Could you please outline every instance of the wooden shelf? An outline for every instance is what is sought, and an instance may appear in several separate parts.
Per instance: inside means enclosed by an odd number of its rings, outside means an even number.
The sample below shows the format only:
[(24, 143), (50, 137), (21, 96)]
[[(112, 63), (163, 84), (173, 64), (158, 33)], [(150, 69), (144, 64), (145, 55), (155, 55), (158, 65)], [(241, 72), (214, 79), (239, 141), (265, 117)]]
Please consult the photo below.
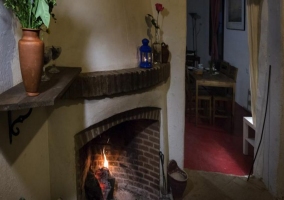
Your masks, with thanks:
[(55, 100), (60, 98), (68, 88), (71, 84), (77, 75), (81, 72), (81, 68), (77, 67), (57, 67), (61, 71), (56, 74), (52, 74), (47, 72), (47, 74), (50, 78), (50, 80), (45, 82), (41, 82), (40, 89), (40, 94), (35, 97), (28, 97), (24, 89), (23, 83), (18, 84), (0, 95), (0, 111), (9, 111), (29, 108), (33, 108), (46, 106), (50, 106), (54, 105)]
[(256, 128), (254, 124), (253, 125), (253, 121), (252, 117), (243, 117), (243, 153), (244, 155), (248, 155), (248, 144), (251, 144), (254, 148), (255, 146), (255, 138), (249, 138), (249, 128), (247, 127), (250, 127), (255, 131)]
[(253, 138), (246, 138), (246, 141), (250, 143), (254, 148), (255, 146), (255, 139)]

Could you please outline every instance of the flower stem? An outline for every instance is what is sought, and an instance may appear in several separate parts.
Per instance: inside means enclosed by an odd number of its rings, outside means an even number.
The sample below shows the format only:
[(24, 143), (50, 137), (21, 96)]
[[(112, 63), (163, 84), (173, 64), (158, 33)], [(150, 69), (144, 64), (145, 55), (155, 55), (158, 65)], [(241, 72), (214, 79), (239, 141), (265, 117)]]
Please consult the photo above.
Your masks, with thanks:
[(158, 21), (159, 17), (159, 13), (158, 11), (157, 18), (157, 27), (160, 28), (159, 25)]
[(32, 3), (30, 1), (30, 5), (29, 16), (29, 28), (31, 28), (31, 17), (32, 7)]

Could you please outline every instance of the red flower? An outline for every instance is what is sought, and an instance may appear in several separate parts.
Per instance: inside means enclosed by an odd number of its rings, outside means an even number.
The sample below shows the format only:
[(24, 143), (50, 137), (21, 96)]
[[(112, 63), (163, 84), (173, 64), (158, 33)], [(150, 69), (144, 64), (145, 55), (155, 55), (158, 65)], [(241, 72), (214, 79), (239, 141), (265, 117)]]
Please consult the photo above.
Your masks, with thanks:
[(150, 14), (148, 14), (148, 17), (150, 18), (152, 25), (156, 28), (154, 29), (158, 29), (160, 28), (158, 24), (159, 12), (164, 10), (164, 8), (162, 4), (158, 3), (155, 4), (155, 5), (157, 13), (157, 20), (155, 20), (155, 18)]
[(159, 12), (164, 10), (164, 8), (162, 4), (158, 3), (155, 4), (157, 12), (159, 13)]

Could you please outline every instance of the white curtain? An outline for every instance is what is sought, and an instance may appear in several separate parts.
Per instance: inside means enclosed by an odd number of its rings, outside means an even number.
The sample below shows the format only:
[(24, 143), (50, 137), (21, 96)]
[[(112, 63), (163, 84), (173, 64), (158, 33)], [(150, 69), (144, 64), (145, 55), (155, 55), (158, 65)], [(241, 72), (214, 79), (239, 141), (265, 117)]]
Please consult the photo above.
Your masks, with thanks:
[(251, 108), (253, 120), (253, 123), (256, 124), (256, 105), (257, 95), (258, 73), (258, 62), (259, 54), (260, 32), (261, 14), (262, 4), (262, 0), (247, 0), (247, 11), (248, 41), (250, 61), (250, 78), (251, 100)]
[[(258, 86), (257, 91), (257, 99), (253, 101), (256, 114), (256, 123), (255, 152), (262, 137), (262, 142), (254, 166), (253, 173), (257, 178), (261, 178), (271, 193), (276, 197), (283, 197), (284, 191), (284, 172), (283, 168), (284, 158), (283, 149), (284, 136), (283, 132), (284, 128), (283, 117), (283, 62), (283, 44), (284, 39), (283, 35), (284, 31), (284, 0), (263, 0), (263, 2), (259, 0), (247, 0), (247, 13), (249, 30), (249, 38), (253, 37), (258, 37), (256, 41), (261, 40), (258, 44), (259, 54), (255, 60), (259, 62), (257, 65), (257, 71), (258, 75), (257, 82)], [(271, 72), (271, 78), (269, 82), (269, 66), (272, 65)], [(249, 45), (250, 51), (253, 50), (250, 45), (254, 45), (251, 39)], [(252, 33), (256, 30), (260, 29), (261, 24), (261, 32)], [(268, 107), (267, 114), (265, 110), (267, 104)], [(253, 23), (253, 18), (256, 20), (253, 25), (249, 23)], [(268, 89), (270, 89), (268, 98), (267, 99)], [(268, 83), (270, 83), (270, 87), (268, 87)], [(261, 136), (263, 130), (263, 137)]]
[[(262, 119), (265, 113), (258, 113), (258, 117), (256, 117), (257, 105), (257, 99), (259, 94), (257, 93), (259, 74), (259, 48), (260, 44), (261, 26), (261, 12), (262, 8), (263, 0), (247, 0), (247, 16), (248, 36), (248, 40), (250, 64), (250, 78), (251, 100), (251, 107), (253, 122), (256, 127), (255, 150), (254, 148), (255, 155), (256, 153), (258, 144), (259, 144), (261, 136), (259, 126), (262, 121), (256, 121), (256, 118)], [(259, 177), (263, 177), (263, 168), (264, 156), (263, 152), (264, 150), (263, 145), (264, 142), (262, 141), (261, 149), (260, 147), (257, 158), (254, 165), (253, 174)]]

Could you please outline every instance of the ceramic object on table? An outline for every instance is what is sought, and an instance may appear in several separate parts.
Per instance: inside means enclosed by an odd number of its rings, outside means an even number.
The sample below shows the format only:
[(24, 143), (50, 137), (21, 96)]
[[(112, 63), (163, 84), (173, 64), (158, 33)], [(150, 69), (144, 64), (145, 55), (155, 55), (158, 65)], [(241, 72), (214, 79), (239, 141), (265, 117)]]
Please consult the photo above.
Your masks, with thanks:
[(23, 82), (26, 92), (27, 96), (35, 96), (39, 95), (39, 89), (42, 71), (43, 63), (44, 48), (44, 44), (42, 40), (40, 40), (39, 35), (40, 30), (38, 29), (29, 29), (23, 28), (22, 31), (23, 34), (21, 39), (19, 40), (18, 44), (19, 54), (19, 58), (21, 71)]

